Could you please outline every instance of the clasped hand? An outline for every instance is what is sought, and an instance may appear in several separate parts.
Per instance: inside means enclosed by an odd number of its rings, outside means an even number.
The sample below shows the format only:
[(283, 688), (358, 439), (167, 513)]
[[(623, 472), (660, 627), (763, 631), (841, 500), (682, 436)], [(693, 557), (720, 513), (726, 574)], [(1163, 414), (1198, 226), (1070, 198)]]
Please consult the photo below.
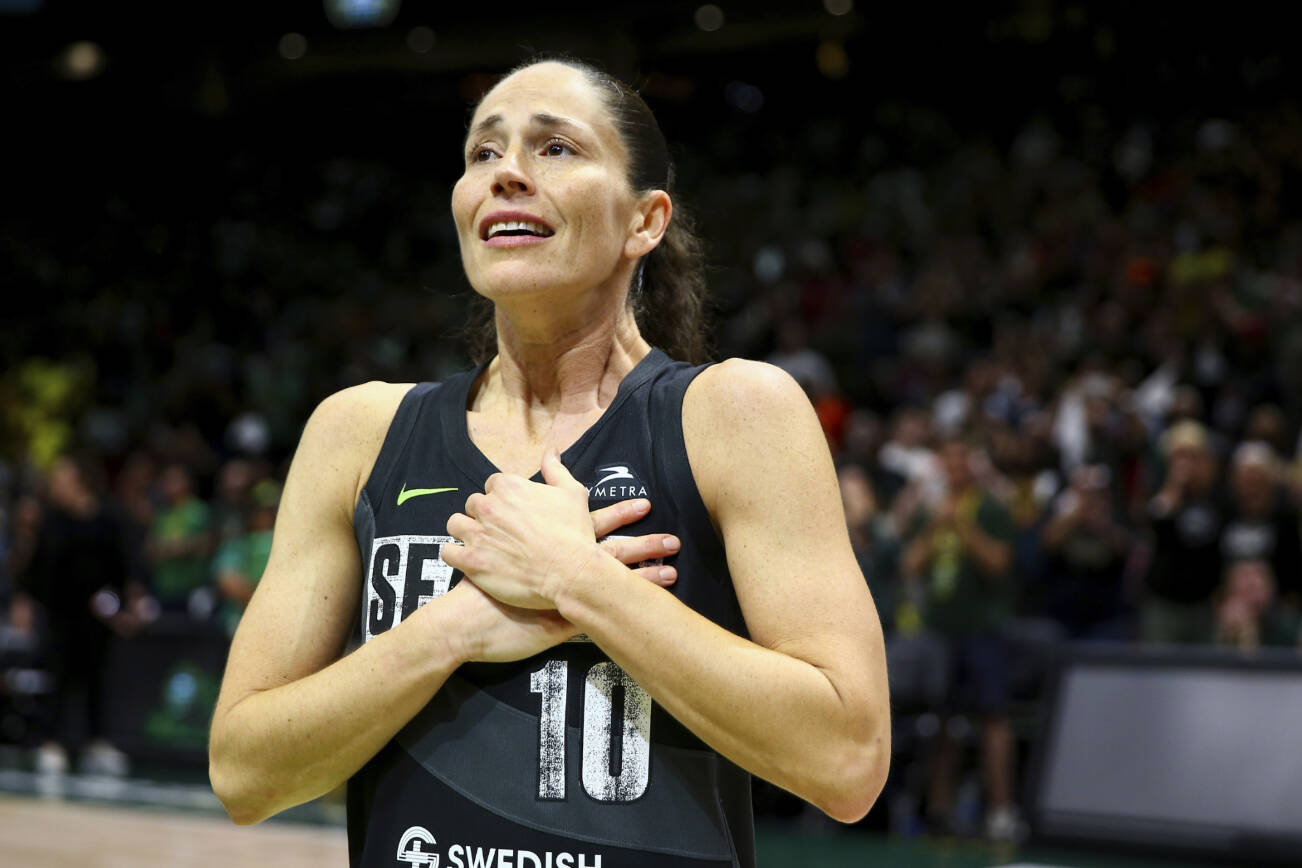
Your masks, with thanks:
[[(498, 472), (486, 481), (484, 493), (469, 496), (463, 513), (454, 514), (447, 523), (447, 531), (464, 545), (443, 547), (443, 561), (463, 573), (475, 586), (505, 605), (526, 609), (555, 609), (558, 593), (602, 556), (596, 539), (647, 514), (651, 505), (645, 500), (631, 500), (589, 513), (587, 488), (567, 471), (554, 448), (542, 456), (543, 484)], [(602, 541), (600, 550), (627, 565), (676, 553), (679, 540), (665, 533), (637, 537)], [(654, 566), (637, 569), (637, 574), (660, 585), (670, 585), (677, 576), (671, 567)]]

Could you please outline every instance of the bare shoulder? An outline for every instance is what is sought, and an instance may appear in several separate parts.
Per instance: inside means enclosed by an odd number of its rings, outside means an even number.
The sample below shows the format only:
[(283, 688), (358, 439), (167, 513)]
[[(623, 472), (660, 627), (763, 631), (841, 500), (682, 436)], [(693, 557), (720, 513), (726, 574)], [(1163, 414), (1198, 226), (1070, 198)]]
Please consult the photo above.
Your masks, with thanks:
[(372, 440), (377, 432), (382, 438), (404, 394), (413, 387), (413, 383), (392, 383), (372, 381), (343, 389), (328, 396), (319, 403), (308, 422), (322, 432), (360, 441)]
[(303, 431), (296, 460), (303, 458), (313, 466), (316, 473), (328, 473), (341, 483), (346, 481), (352, 493), (354, 504), (369, 477), (401, 400), (414, 384), (372, 381), (337, 391), (321, 401), (311, 415)]
[(792, 377), (780, 368), (767, 363), (742, 359), (730, 359), (703, 370), (688, 388), (684, 398), (683, 414), (684, 430), (690, 446), (696, 435), (710, 433), (709, 442), (722, 444), (727, 452), (735, 451), (736, 446), (758, 440), (768, 443), (801, 439), (818, 432), (817, 442), (825, 448), (813, 409), (805, 393)]
[(710, 513), (719, 516), (713, 501), (741, 493), (737, 490), (764, 475), (793, 472), (799, 475), (822, 472), (830, 463), (827, 446), (812, 406), (797, 382), (782, 369), (767, 363), (741, 359), (730, 359), (705, 369), (690, 385), (683, 400), (683, 426), (690, 464)]
[(761, 420), (771, 414), (779, 414), (810, 405), (807, 398), (795, 380), (782, 369), (768, 363), (746, 359), (732, 358), (706, 368), (689, 386), (685, 400), (685, 410), (717, 417), (718, 421), (730, 421)]

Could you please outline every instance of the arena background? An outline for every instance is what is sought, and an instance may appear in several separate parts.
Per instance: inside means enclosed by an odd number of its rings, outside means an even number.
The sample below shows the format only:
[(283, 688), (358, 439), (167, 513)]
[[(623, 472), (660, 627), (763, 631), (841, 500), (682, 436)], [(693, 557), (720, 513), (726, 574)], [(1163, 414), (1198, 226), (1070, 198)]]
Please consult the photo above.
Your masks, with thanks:
[[(896, 757), (887, 791), (864, 823), (838, 828), (780, 791), (756, 785), (762, 865), (1140, 865), (1294, 862), (1302, 827), (1297, 786), (1254, 784), (1272, 766), (1302, 780), (1297, 737), (1263, 722), (1290, 721), (1302, 667), (1292, 646), (1149, 648), (1136, 626), (1155, 545), (1145, 506), (1163, 483), (1163, 437), (1177, 420), (1200, 421), (1225, 476), (1239, 444), (1266, 441), (1286, 470), (1277, 480), (1296, 525), (1298, 429), (1302, 414), (1302, 138), (1298, 62), (1279, 12), (1246, 3), (1205, 14), (1191, 6), (1038, 2), (979, 4), (817, 2), (454, 5), (412, 2), (116, 3), (0, 0), (0, 51), (6, 152), (0, 246), (5, 311), (0, 331), (0, 671), (0, 862), (12, 866), (344, 864), (337, 793), (253, 830), (230, 826), (205, 784), (204, 738), (229, 633), (212, 587), (107, 650), (106, 734), (130, 757), (130, 774), (39, 774), (33, 759), (42, 704), (51, 701), (39, 630), (15, 615), (25, 543), (41, 524), (45, 473), (59, 454), (88, 455), (142, 539), (162, 505), (157, 473), (168, 463), (186, 467), (200, 499), (218, 506), (223, 468), (238, 460), (275, 483), (314, 404), (333, 390), (367, 380), (436, 379), (467, 364), (458, 336), (468, 297), (448, 209), (469, 105), (501, 72), (537, 51), (564, 51), (597, 61), (641, 87), (673, 145), (681, 195), (708, 243), (715, 355), (773, 359), (798, 375), (815, 401), (839, 461), (862, 469), (872, 503), (862, 528), (890, 514), (901, 474), (881, 456), (900, 441), (901, 410), (918, 409), (929, 427), (978, 422), (1018, 520), (1015, 698), (1019, 803), (1029, 841), (983, 841), (977, 738), (969, 732), (953, 815), (944, 830), (927, 823), (921, 806), (933, 708), (905, 683), (896, 701)], [(1037, 541), (1078, 466), (1108, 466), (1127, 546), (1109, 643), (1085, 643), (1055, 605), (1060, 586)], [(1106, 772), (1113, 745), (1094, 746), (1099, 780), (1088, 810), (1058, 810), (1073, 786), (1071, 733), (1123, 725), (1134, 728), (1133, 779)], [(891, 633), (910, 633), (910, 599), (883, 544), (866, 545), (861, 557)], [(1068, 697), (1100, 670), (1135, 679), (1130, 711)], [(1153, 796), (1182, 806), (1143, 828), (1116, 788), (1157, 780)], [(1141, 706), (1153, 679), (1195, 685), (1197, 713)], [(1301, 575), (1275, 574), (1275, 616), (1294, 617)], [(1101, 420), (1069, 426), (1071, 410), (1095, 399)], [(148, 586), (151, 566), (137, 557), (130, 574)], [(1204, 762), (1228, 745), (1227, 766)]]

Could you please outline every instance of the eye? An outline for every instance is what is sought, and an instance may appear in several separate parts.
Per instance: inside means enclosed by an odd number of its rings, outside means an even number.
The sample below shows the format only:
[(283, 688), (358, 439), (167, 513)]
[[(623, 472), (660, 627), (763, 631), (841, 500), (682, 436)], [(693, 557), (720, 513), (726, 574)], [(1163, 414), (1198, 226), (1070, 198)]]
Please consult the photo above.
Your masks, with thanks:
[(492, 149), (485, 147), (470, 150), (469, 158), (469, 162), (473, 162), (477, 163), (490, 161), (496, 157), (495, 153)]
[(574, 154), (574, 149), (567, 143), (561, 140), (553, 139), (547, 142), (544, 146), (543, 152), (548, 156), (556, 157)]

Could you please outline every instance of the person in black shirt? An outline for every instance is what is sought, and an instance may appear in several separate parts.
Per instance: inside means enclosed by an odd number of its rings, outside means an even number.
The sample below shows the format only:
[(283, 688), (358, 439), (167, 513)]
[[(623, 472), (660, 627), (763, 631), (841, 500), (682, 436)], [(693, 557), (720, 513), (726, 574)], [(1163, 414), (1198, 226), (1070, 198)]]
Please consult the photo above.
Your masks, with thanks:
[(1057, 497), (1040, 536), (1045, 552), (1050, 581), (1046, 594), (1046, 611), (1064, 627), (1071, 638), (1120, 640), (1127, 637), (1124, 571), (1132, 543), (1130, 534), (1114, 514), (1111, 472), (1105, 465), (1084, 465), (1073, 472), (1070, 486)]
[(54, 699), (38, 761), (40, 771), (62, 771), (68, 766), (67, 753), (79, 753), (84, 746), (87, 763), (101, 771), (122, 772), (125, 758), (103, 739), (103, 666), (107, 644), (113, 632), (128, 634), (138, 626), (136, 617), (124, 602), (127, 598), (129, 569), (123, 526), (94, 483), (95, 472), (86, 460), (64, 457), (55, 462), (48, 477), (48, 504), (30, 563), (19, 578), (19, 588), (42, 606), (48, 630), (46, 646), (55, 684)]
[(1222, 565), (1220, 541), (1225, 522), (1225, 508), (1217, 488), (1218, 467), (1206, 429), (1200, 423), (1184, 419), (1171, 427), (1162, 438), (1167, 462), (1166, 475), (1161, 488), (1149, 503), (1149, 511), (1154, 541), (1153, 561), (1148, 574), (1148, 594), (1142, 609), (1142, 637), (1145, 641), (1169, 643), (1207, 643), (1212, 641), (1214, 625), (1213, 596), (1221, 581)]
[(1261, 560), (1270, 565), (1281, 603), (1296, 610), (1302, 602), (1302, 545), (1299, 541), (1299, 517), (1283, 487), (1279, 460), (1267, 443), (1245, 442), (1237, 447), (1231, 459), (1230, 484), (1231, 501), (1228, 519), (1221, 536), (1221, 553), (1228, 567), (1240, 561)]

